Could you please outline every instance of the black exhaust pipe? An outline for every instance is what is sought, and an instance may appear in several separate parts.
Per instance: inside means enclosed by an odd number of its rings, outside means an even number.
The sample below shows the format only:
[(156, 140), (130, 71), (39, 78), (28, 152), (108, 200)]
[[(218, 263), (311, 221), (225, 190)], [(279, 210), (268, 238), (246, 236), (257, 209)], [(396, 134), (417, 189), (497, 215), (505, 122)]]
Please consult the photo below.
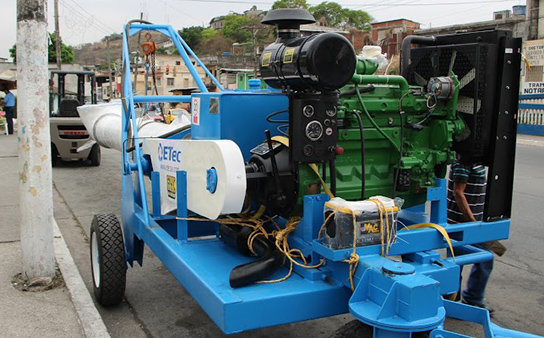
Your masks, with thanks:
[(417, 44), (421, 45), (430, 46), (436, 45), (437, 39), (433, 36), (428, 37), (426, 36), (420, 36), (410, 35), (403, 39), (401, 50), (401, 75), (408, 80), (408, 77), (410, 73), (411, 67), (411, 44)]
[[(250, 285), (260, 280), (267, 278), (280, 268), (283, 264), (284, 257), (282, 253), (278, 251), (274, 243), (268, 238), (261, 236), (257, 236), (253, 241), (253, 249), (260, 258), (255, 261), (251, 262), (235, 267), (231, 272), (229, 280), (231, 288), (236, 288)], [(243, 254), (247, 256), (251, 256), (251, 251), (248, 245), (248, 237), (253, 231), (251, 228), (233, 224), (220, 224), (220, 234), (223, 241), (227, 244), (236, 248)]]

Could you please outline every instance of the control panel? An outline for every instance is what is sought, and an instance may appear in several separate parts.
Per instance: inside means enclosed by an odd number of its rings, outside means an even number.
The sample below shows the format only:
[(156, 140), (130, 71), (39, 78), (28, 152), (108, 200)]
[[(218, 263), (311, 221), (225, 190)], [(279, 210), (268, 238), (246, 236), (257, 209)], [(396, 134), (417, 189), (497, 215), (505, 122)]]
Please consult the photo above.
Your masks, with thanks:
[(334, 159), (336, 155), (337, 133), (337, 109), (338, 95), (334, 92), (326, 92), (324, 93), (295, 93), (292, 99), (290, 118), (290, 129), (289, 133), (291, 157), (293, 161), (301, 163), (315, 163), (322, 162)]

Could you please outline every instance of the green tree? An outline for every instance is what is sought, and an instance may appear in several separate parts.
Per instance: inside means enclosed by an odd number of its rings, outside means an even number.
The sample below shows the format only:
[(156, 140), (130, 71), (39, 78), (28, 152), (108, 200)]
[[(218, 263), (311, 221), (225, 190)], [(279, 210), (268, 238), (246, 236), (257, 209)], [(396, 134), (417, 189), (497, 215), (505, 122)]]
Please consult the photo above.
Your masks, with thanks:
[(346, 11), (345, 15), (347, 19), (346, 22), (346, 28), (356, 28), (362, 30), (370, 30), (370, 24), (373, 19), (367, 12), (360, 10), (354, 10), (346, 9), (343, 11)]
[(156, 54), (160, 55), (164, 55), (168, 54), (167, 49), (168, 48), (162, 47), (157, 47), (156, 52)]
[(306, 0), (278, 0), (273, 3), (272, 9), (293, 8), (298, 8), (307, 9), (309, 8), (308, 4)]
[[(64, 44), (61, 39), (61, 59), (62, 63), (73, 63), (75, 56), (74, 49), (70, 46)], [(56, 38), (54, 33), (49, 34), (50, 39), (49, 40), (50, 42), (48, 46), (48, 63), (56, 63), (56, 49), (55, 44)], [(14, 62), (16, 62), (16, 43), (9, 50), (11, 56)]]
[(363, 29), (369, 29), (372, 18), (367, 12), (360, 10), (354, 10), (343, 8), (338, 3), (326, 1), (310, 8), (310, 11), (316, 20), (323, 23), (327, 26), (342, 29), (348, 29), (352, 28)]
[(311, 13), (318, 22), (321, 22), (330, 27), (338, 27), (342, 25), (346, 20), (345, 12), (340, 4), (333, 2), (324, 1), (318, 5), (311, 7), (310, 10)]
[(252, 37), (251, 32), (247, 27), (252, 25), (253, 21), (248, 17), (243, 15), (231, 14), (226, 17), (222, 30), (222, 34), (227, 38), (233, 39), (236, 42), (241, 43), (249, 41)]
[(204, 29), (201, 34), (203, 40), (208, 40), (218, 35), (219, 33), (219, 31), (215, 29), (207, 28), (208, 29)]
[(202, 33), (204, 30), (204, 28), (200, 26), (193, 26), (191, 27), (186, 27), (181, 30), (178, 31), (179, 34), (183, 39), (189, 46), (191, 49), (196, 50), (201, 42), (202, 42)]

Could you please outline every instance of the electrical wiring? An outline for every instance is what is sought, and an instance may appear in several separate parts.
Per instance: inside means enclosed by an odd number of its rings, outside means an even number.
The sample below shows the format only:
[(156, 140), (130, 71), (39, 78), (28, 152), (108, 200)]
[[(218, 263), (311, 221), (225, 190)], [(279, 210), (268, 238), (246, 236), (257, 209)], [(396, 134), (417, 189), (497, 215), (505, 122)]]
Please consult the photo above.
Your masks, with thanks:
[(359, 127), (360, 131), (361, 147), (361, 200), (364, 200), (365, 196), (365, 174), (366, 170), (365, 165), (365, 146), (364, 133), (364, 129), (362, 121), (360, 114), (356, 111), (353, 111), (352, 114), (356, 117)]

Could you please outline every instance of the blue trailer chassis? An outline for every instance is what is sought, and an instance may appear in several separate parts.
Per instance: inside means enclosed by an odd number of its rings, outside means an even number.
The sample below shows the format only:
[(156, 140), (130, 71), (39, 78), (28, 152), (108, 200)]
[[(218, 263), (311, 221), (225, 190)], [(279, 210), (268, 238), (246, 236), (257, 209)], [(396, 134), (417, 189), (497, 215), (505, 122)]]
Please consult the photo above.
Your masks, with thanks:
[[(353, 291), (349, 279), (349, 265), (343, 261), (350, 258), (353, 249), (332, 250), (322, 244), (317, 235), (322, 224), (324, 203), (329, 199), (327, 195), (310, 195), (304, 197), (304, 216), (290, 239), (290, 245), (299, 249), (315, 263), (325, 258), (327, 264), (317, 269), (303, 269), (295, 266), (293, 275), (282, 283), (258, 284), (234, 289), (229, 286), (229, 275), (233, 268), (252, 260), (222, 242), (219, 238), (218, 224), (214, 222), (197, 222), (184, 220), (192, 213), (187, 209), (186, 172), (177, 171), (177, 215), (162, 215), (160, 211), (159, 173), (152, 171), (148, 156), (143, 154), (138, 139), (134, 104), (142, 102), (190, 102), (192, 96), (133, 96), (132, 91), (127, 37), (125, 33), (123, 47), (124, 91), (123, 142), (134, 141), (133, 156), (123, 151), (122, 198), (122, 219), (127, 263), (133, 266), (134, 260), (142, 265), (144, 242), (150, 248), (194, 298), (223, 332), (229, 334), (255, 329), (351, 312), (355, 318), (374, 327), (374, 337), (411, 337), (412, 332), (431, 331), (431, 337), (465, 337), (443, 329), (445, 316), (482, 323), (486, 337), (529, 337), (533, 336), (503, 329), (491, 324), (486, 310), (444, 300), (442, 296), (453, 294), (459, 291), (460, 266), (492, 259), (491, 253), (475, 248), (472, 244), (508, 238), (510, 221), (476, 222), (451, 225), (446, 223), (446, 180), (437, 179), (437, 187), (427, 191), (431, 209), (430, 218), (425, 212), (425, 206), (404, 210), (399, 215), (399, 219), (407, 225), (429, 221), (443, 226), (456, 248), (466, 253), (455, 258), (442, 258), (435, 250), (449, 247), (444, 238), (437, 230), (430, 228), (399, 231), (396, 242), (391, 245), (389, 255), (396, 259), (382, 258), (380, 245), (358, 247), (359, 263), (352, 281), (355, 287)], [(202, 93), (208, 92), (190, 59), (191, 55), (219, 88), (224, 89), (170, 25), (131, 24), (128, 31), (130, 36), (142, 30), (159, 32), (171, 38)], [(151, 205), (148, 205), (145, 182), (147, 178), (151, 180)], [(287, 274), (288, 268), (283, 266), (270, 279), (280, 278)], [(187, 131), (171, 138), (186, 137)], [(253, 94), (245, 90), (244, 95)]]

